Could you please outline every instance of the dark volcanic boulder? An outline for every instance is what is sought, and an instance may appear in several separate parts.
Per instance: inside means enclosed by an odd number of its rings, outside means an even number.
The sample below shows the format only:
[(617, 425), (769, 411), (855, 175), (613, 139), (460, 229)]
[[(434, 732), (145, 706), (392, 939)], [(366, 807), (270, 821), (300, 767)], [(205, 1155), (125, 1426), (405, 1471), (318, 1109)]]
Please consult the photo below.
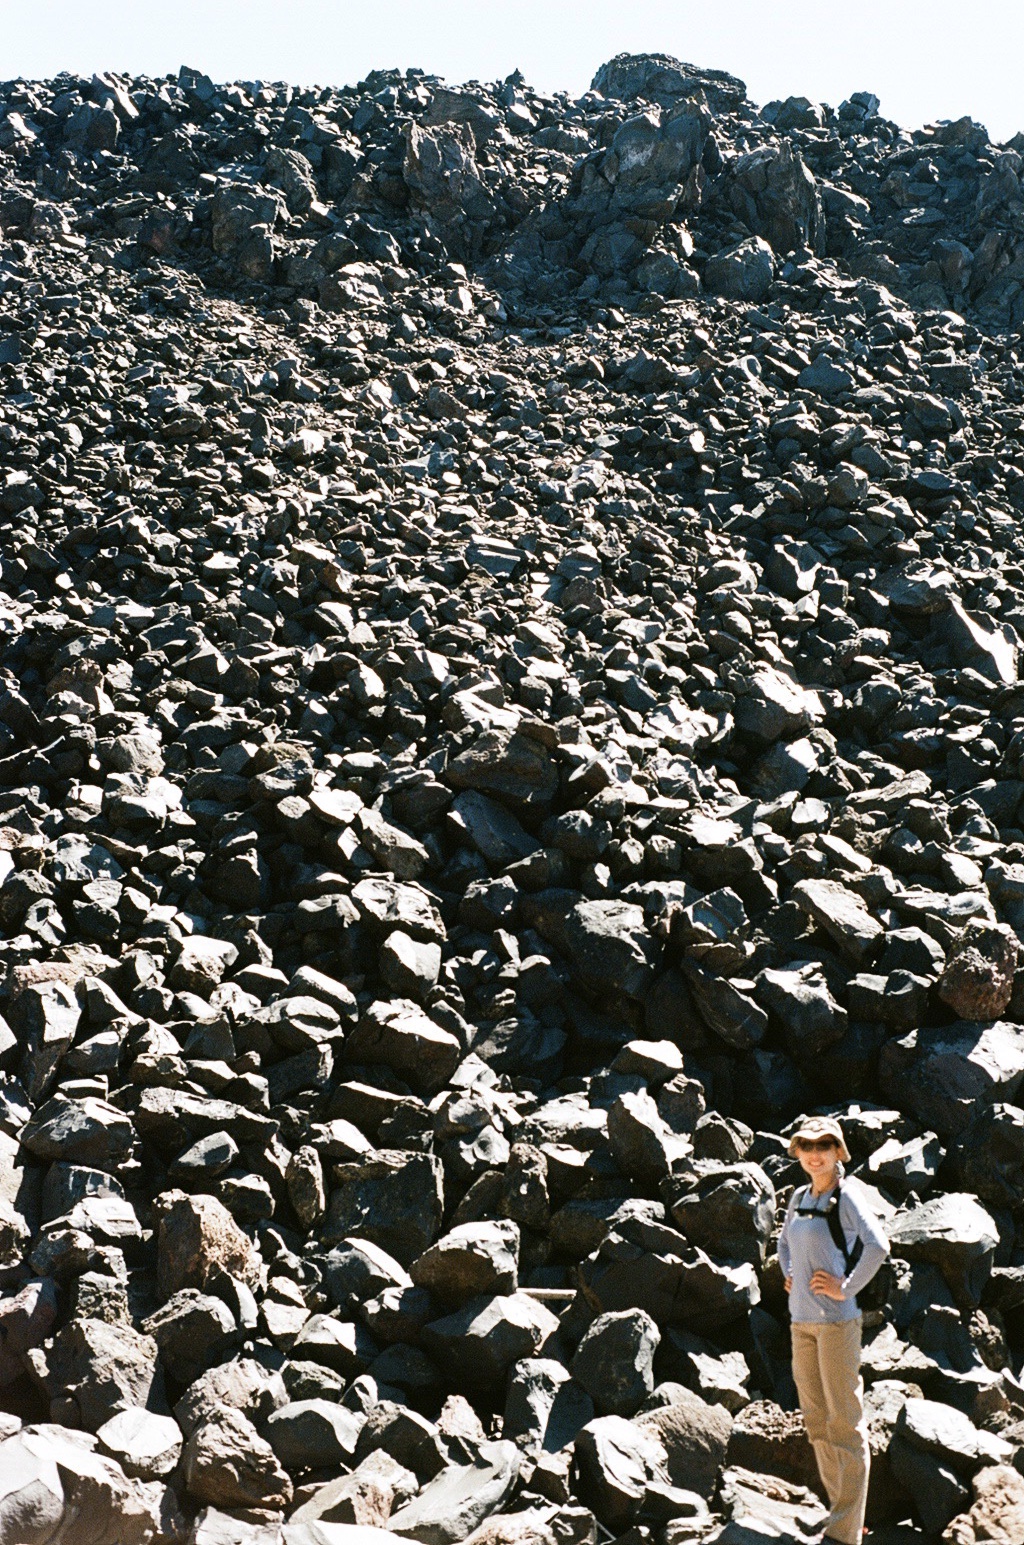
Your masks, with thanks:
[(884, 1046), (879, 1063), (879, 1082), (883, 1095), (913, 1113), (917, 1119), (946, 1138), (962, 1135), (981, 1105), (1012, 1101), (1024, 1075), (1024, 1028), (1003, 1021), (982, 1025), (964, 1022), (936, 1029), (922, 1029)]
[(692, 1177), (683, 1172), (670, 1176), (662, 1185), (662, 1194), (671, 1216), (685, 1237), (717, 1260), (748, 1262), (756, 1267), (763, 1265), (775, 1214), (775, 1190), (765, 1171), (755, 1164), (722, 1165), (704, 1162)]
[(600, 1312), (618, 1311), (633, 1307), (643, 1309), (659, 1325), (690, 1325), (696, 1328), (723, 1325), (741, 1317), (760, 1298), (757, 1280), (751, 1264), (722, 1265), (688, 1242), (672, 1228), (639, 1219), (622, 1219), (609, 1231), (598, 1249), (581, 1264), (579, 1271), (580, 1288), (589, 1304)]
[(579, 984), (594, 995), (642, 1000), (652, 984), (662, 950), (648, 930), (642, 908), (621, 901), (576, 899), (571, 892), (543, 891), (524, 900), (522, 910), (527, 921), (564, 956)]
[(471, 1300), (461, 1309), (424, 1327), (422, 1337), (424, 1348), (444, 1366), (450, 1368), (459, 1385), (473, 1390), (502, 1385), (511, 1367), (521, 1360), (543, 1352), (558, 1330), (558, 1321), (550, 1310), (533, 1298), (518, 1292), (508, 1296), (479, 1297)]
[(954, 1150), (953, 1157), (963, 1188), (993, 1206), (1016, 1207), (1024, 1189), (1024, 1110), (1011, 1104), (997, 1104), (980, 1111), (965, 1129)]
[(634, 1415), (652, 1391), (654, 1386), (653, 1364), (660, 1338), (658, 1328), (647, 1314), (640, 1309), (598, 1315), (587, 1331), (574, 1354), (571, 1367), (573, 1378), (590, 1394), (599, 1410), (605, 1414)]
[(665, 1450), (668, 1475), (673, 1486), (709, 1498), (713, 1493), (721, 1467), (725, 1461), (733, 1419), (722, 1406), (710, 1405), (694, 1392), (676, 1385), (663, 1385), (656, 1390), (635, 1419), (636, 1425), (645, 1433), (656, 1437)]
[(933, 1199), (896, 1216), (887, 1223), (886, 1228), (893, 1254), (906, 1260), (936, 1265), (945, 1278), (959, 1307), (966, 1309), (977, 1306), (989, 1275), (999, 1238), (995, 1223), (982, 1206), (969, 1194), (952, 1194)]
[(629, 102), (637, 98), (670, 107), (680, 100), (703, 93), (717, 110), (726, 105), (734, 106), (745, 97), (745, 86), (739, 79), (717, 70), (704, 70), (666, 55), (621, 53), (601, 66), (593, 78), (591, 89), (605, 97)]
[(335, 1166), (336, 1189), (332, 1190), (323, 1232), (324, 1243), (336, 1244), (350, 1236), (365, 1238), (407, 1265), (433, 1243), (439, 1231), (444, 1207), (444, 1186), (441, 1162), (432, 1155), (401, 1150), (381, 1150), (365, 1161)]

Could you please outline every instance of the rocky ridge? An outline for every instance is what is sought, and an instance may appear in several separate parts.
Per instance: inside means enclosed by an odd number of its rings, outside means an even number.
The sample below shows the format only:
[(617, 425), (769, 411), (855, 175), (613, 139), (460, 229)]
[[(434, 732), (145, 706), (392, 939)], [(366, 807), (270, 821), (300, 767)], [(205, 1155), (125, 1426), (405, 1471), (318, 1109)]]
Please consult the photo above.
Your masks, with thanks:
[(1024, 1499), (1024, 1006), (1023, 539), (1024, 136), (999, 148), (970, 120), (904, 132), (863, 92), (834, 110), (799, 98), (756, 108), (737, 79), (656, 56), (618, 57), (580, 99), (382, 71), (346, 90), (109, 76), (0, 86), (0, 1543), (452, 1545), (678, 1545), (811, 1537), (825, 1518), (787, 1367), (786, 1305), (773, 1241), (797, 1173), (785, 1137), (803, 1112), (835, 1111), (894, 1248), (864, 1303), (877, 1539), (1018, 1540)]

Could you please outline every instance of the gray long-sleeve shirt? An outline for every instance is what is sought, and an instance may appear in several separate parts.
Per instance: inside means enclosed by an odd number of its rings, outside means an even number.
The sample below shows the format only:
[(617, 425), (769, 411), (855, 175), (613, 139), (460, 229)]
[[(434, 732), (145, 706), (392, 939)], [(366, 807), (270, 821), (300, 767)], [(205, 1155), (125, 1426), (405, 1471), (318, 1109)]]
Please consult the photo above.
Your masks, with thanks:
[[(843, 1178), (837, 1210), (848, 1248), (851, 1252), (858, 1237), (862, 1242), (862, 1255), (848, 1274), (842, 1253), (834, 1241), (824, 1214), (835, 1189), (815, 1198), (809, 1186), (798, 1187), (791, 1198), (778, 1247), (779, 1261), (784, 1277), (791, 1277), (790, 1310), (792, 1321), (799, 1323), (840, 1323), (857, 1317), (860, 1312), (855, 1295), (869, 1283), (889, 1253), (889, 1244), (874, 1213), (856, 1181)], [(819, 1269), (840, 1278), (845, 1296), (841, 1302), (810, 1291), (810, 1277)], [(799, 1209), (816, 1208), (818, 1216), (801, 1215)]]

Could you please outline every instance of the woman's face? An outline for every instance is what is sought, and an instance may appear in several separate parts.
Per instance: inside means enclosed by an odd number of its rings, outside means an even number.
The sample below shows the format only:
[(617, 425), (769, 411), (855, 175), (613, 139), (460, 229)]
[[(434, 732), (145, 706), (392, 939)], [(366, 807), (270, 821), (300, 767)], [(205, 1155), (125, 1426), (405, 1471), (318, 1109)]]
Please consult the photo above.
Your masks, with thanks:
[(820, 1186), (831, 1181), (834, 1176), (838, 1160), (838, 1146), (833, 1138), (808, 1140), (798, 1144), (797, 1156), (802, 1168), (811, 1180)]

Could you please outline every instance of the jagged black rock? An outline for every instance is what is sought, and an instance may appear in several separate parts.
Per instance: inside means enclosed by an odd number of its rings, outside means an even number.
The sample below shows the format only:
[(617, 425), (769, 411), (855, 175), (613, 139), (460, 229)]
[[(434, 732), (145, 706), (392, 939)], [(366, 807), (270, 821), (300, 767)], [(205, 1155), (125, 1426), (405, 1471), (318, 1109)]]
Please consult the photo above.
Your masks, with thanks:
[(825, 1518), (790, 1379), (775, 1235), (797, 1174), (785, 1138), (802, 1113), (834, 1111), (894, 1246), (864, 1305), (875, 1527), (993, 1538), (1024, 1490), (1024, 1111), (1013, 1103), (1024, 1078), (1024, 685), (1017, 679), (1024, 613), (1021, 319), (1024, 315), (1024, 136), (997, 148), (970, 119), (904, 132), (863, 92), (834, 110), (800, 98), (756, 108), (737, 79), (658, 56), (619, 56), (580, 99), (381, 70), (353, 89), (71, 76), (0, 86), (0, 1543), (366, 1545), (359, 1524), (435, 1545), (645, 1545), (811, 1533)]

